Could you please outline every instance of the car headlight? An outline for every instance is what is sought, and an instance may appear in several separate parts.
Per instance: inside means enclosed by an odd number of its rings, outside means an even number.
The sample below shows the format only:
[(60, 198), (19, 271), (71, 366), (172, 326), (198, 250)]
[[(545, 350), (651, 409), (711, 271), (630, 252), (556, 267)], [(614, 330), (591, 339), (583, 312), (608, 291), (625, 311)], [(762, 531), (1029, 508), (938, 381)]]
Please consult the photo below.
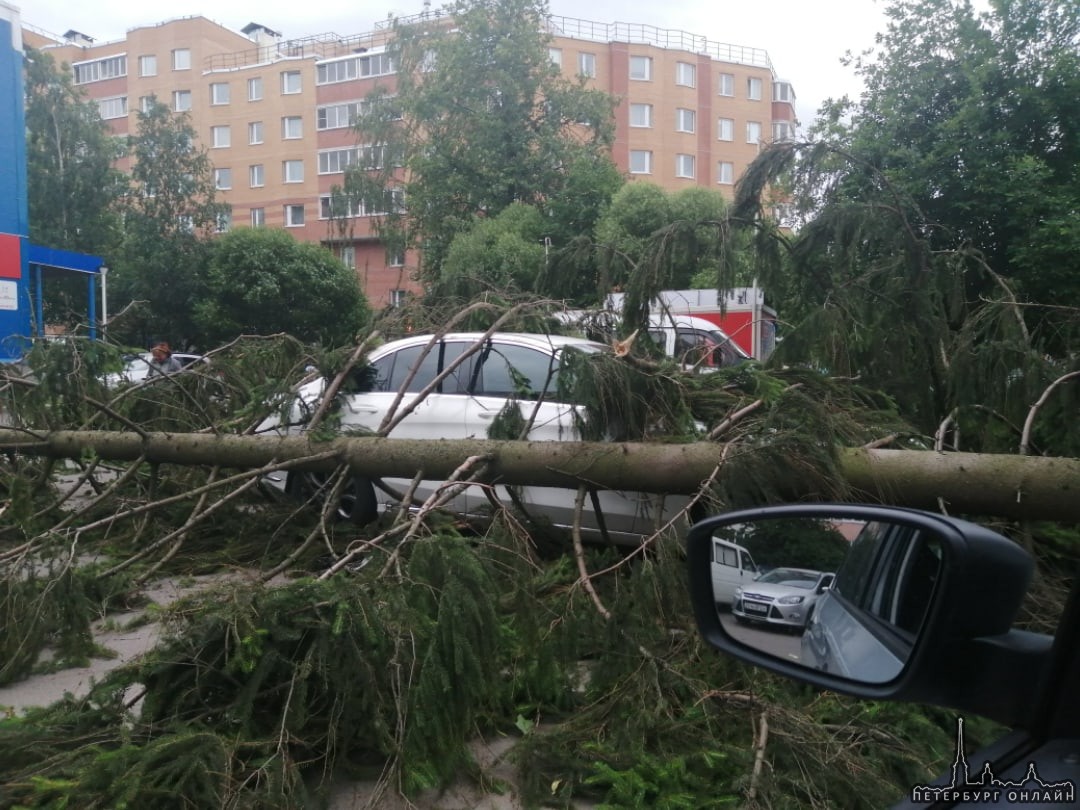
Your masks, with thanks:
[(737, 586), (734, 590), (734, 596), (737, 597), (741, 597), (742, 593), (742, 589), (741, 586)]
[(794, 605), (801, 604), (804, 600), (804, 596), (786, 596), (782, 597), (778, 600), (779, 604), (786, 605)]

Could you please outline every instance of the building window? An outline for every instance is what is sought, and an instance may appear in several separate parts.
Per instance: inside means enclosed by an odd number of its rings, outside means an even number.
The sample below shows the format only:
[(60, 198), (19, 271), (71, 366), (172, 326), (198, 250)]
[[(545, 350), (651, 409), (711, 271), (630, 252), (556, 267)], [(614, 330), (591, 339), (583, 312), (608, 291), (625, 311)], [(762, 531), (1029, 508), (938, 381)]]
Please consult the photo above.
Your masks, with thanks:
[(335, 104), (319, 107), (316, 112), (317, 120), (317, 129), (321, 131), (330, 129), (345, 128), (353, 125), (362, 112), (364, 104), (361, 100), (339, 104)]
[(304, 225), (304, 215), (305, 213), (303, 204), (291, 204), (284, 207), (285, 227), (295, 227)]
[(722, 161), (718, 163), (717, 181), (719, 184), (730, 185), (734, 183), (734, 164), (731, 162)]
[(762, 96), (762, 82), (761, 78), (755, 77), (749, 77), (747, 80), (747, 98), (750, 100), (761, 100)]
[(191, 91), (183, 90), (181, 91), (174, 91), (173, 97), (173, 109), (178, 112), (190, 111), (192, 106), (192, 100)]
[(794, 140), (795, 136), (795, 127), (791, 122), (785, 121), (777, 121), (772, 123), (772, 137), (774, 141), (781, 142)]
[(297, 94), (302, 92), (302, 80), (300, 71), (286, 71), (281, 73), (281, 94)]
[(255, 188), (264, 186), (265, 182), (265, 177), (264, 166), (261, 164), (256, 164), (249, 166), (249, 183), (250, 187)]
[(340, 258), (343, 264), (347, 267), (354, 270), (356, 269), (356, 249), (354, 245), (342, 246), (340, 253)]
[(629, 170), (631, 174), (651, 174), (652, 152), (645, 150), (631, 150), (629, 158)]
[(232, 188), (232, 181), (231, 168), (218, 168), (214, 170), (215, 188), (219, 190), (227, 190)]
[(746, 142), (749, 144), (758, 144), (761, 139), (761, 124), (758, 122), (754, 122), (747, 122), (746, 129)]
[(580, 53), (578, 60), (578, 74), (587, 78), (594, 78), (597, 76), (596, 57), (594, 53)]
[(191, 53), (190, 49), (182, 48), (184, 49), (174, 49), (172, 52), (172, 70), (187, 70), (191, 68)]
[(630, 108), (630, 127), (652, 127), (652, 105), (639, 103), (631, 103)]
[(227, 83), (211, 83), (210, 87), (211, 93), (211, 105), (226, 105), (230, 103), (230, 85)]
[(151, 77), (157, 75), (157, 64), (156, 55), (143, 55), (139, 57), (139, 75), (142, 77)]
[(249, 136), (249, 144), (252, 145), (264, 143), (263, 124), (260, 120), (254, 122), (250, 122), (248, 126)]
[(125, 54), (120, 56), (110, 57), (88, 62), (77, 63), (72, 65), (73, 77), (74, 84), (79, 85), (99, 81), (127, 76), (127, 58)]
[(142, 96), (139, 100), (139, 109), (144, 114), (148, 114), (151, 110), (156, 102), (156, 97), (152, 95), (148, 96)]
[(695, 156), (686, 154), (676, 154), (676, 176), (680, 178), (687, 178), (691, 179), (695, 177)]
[(692, 88), (696, 86), (696, 65), (684, 62), (676, 62), (676, 76), (675, 83), (680, 86), (684, 86)]
[(651, 74), (652, 58), (645, 56), (630, 56), (629, 61), (629, 78), (632, 80), (646, 81), (651, 80)]
[(252, 208), (250, 212), (251, 227), (261, 227), (265, 226), (265, 209), (260, 207), (261, 208)]
[(99, 111), (102, 119), (112, 119), (124, 117), (128, 114), (127, 97), (122, 96), (98, 100)]
[(403, 267), (405, 263), (404, 252), (401, 248), (388, 248), (386, 256), (386, 262), (388, 267)]
[(718, 81), (718, 95), (731, 97), (734, 96), (734, 90), (735, 78), (733, 74), (729, 73), (720, 73)]
[(229, 125), (211, 126), (211, 142), (213, 148), (222, 148), (231, 146), (231, 129)]
[(303, 137), (302, 117), (298, 116), (288, 116), (282, 118), (282, 139), (298, 139)]
[(718, 140), (723, 141), (734, 141), (734, 119), (726, 118), (719, 118), (717, 128)]
[(215, 226), (218, 233), (225, 233), (232, 229), (232, 213), (231, 210), (217, 214)]
[(694, 110), (679, 108), (676, 111), (676, 128), (677, 132), (692, 133), (696, 132), (696, 114)]
[(302, 160), (287, 160), (283, 162), (283, 181), (286, 183), (300, 183), (304, 181), (304, 169)]
[(258, 101), (263, 99), (263, 79), (260, 77), (254, 77), (247, 80), (248, 96), (248, 101)]
[(407, 296), (407, 291), (403, 289), (392, 289), (389, 293), (389, 300), (390, 306), (395, 308), (403, 306), (405, 304)]
[(341, 195), (324, 194), (319, 197), (319, 219), (338, 219), (385, 215), (391, 212), (399, 213), (404, 211), (404, 190), (399, 188), (387, 189), (382, 196), (382, 205), (377, 198), (367, 203), (362, 199)]
[(354, 199), (344, 195), (327, 195), (320, 195), (319, 204), (320, 204), (319, 215), (320, 219), (339, 219), (364, 216), (365, 212), (362, 200)]
[(360, 164), (364, 169), (374, 170), (383, 168), (386, 164), (387, 152), (387, 146), (366, 146), (342, 148), (322, 151), (318, 153), (318, 174), (322, 175), (344, 172), (346, 168), (355, 164)]
[(792, 86), (790, 82), (773, 82), (773, 100), (794, 104), (796, 100)]
[(562, 65), (562, 50), (558, 48), (548, 48), (548, 57), (552, 64), (561, 69)]
[[(379, 53), (366, 56), (349, 58), (321, 63), (316, 66), (316, 83), (320, 85), (324, 84), (335, 83), (376, 76), (391, 74), (395, 72), (395, 66), (390, 55), (385, 53)], [(428, 66), (434, 59), (433, 55), (426, 54), (420, 68), (427, 73)]]

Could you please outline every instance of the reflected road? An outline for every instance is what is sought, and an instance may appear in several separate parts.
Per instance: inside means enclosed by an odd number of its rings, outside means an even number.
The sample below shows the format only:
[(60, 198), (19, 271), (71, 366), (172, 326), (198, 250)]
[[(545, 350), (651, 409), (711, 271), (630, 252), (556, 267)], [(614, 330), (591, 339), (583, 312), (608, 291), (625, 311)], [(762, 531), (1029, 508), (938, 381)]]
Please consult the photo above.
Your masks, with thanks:
[(746, 645), (775, 657), (794, 662), (800, 662), (801, 633), (797, 634), (786, 628), (774, 628), (759, 624), (740, 624), (730, 612), (725, 611), (720, 613), (720, 620), (724, 629), (733, 638)]

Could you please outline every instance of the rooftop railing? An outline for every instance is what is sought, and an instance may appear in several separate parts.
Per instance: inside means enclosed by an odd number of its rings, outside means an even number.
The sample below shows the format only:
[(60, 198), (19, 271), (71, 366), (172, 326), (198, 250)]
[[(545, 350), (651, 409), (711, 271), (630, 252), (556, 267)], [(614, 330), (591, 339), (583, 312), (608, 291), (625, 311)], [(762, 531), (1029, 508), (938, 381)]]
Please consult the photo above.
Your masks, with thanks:
[[(644, 45), (705, 55), (717, 61), (774, 69), (768, 54), (764, 49), (710, 41), (706, 37), (679, 30), (661, 28), (649, 25), (618, 22), (605, 23), (551, 15), (548, 19), (548, 32), (553, 35), (600, 43), (621, 42)], [(319, 60), (337, 58), (385, 44), (395, 20), (387, 20), (375, 24), (375, 30), (367, 33), (343, 37), (332, 32), (259, 45), (243, 51), (210, 56), (205, 61), (206, 71), (231, 70), (275, 60), (311, 58)], [(445, 16), (439, 12), (427, 12), (396, 19), (401, 24), (412, 24)]]

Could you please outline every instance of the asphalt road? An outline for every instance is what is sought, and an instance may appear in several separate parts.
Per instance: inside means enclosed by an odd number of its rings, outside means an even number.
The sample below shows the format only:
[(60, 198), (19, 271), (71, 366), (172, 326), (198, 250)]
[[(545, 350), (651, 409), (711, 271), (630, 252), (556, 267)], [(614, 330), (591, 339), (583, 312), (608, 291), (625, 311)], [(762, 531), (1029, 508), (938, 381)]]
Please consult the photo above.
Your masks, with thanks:
[(719, 615), (723, 627), (732, 637), (758, 650), (779, 658), (796, 662), (800, 662), (801, 635), (787, 628), (778, 628), (760, 624), (739, 624), (731, 613), (725, 611)]

